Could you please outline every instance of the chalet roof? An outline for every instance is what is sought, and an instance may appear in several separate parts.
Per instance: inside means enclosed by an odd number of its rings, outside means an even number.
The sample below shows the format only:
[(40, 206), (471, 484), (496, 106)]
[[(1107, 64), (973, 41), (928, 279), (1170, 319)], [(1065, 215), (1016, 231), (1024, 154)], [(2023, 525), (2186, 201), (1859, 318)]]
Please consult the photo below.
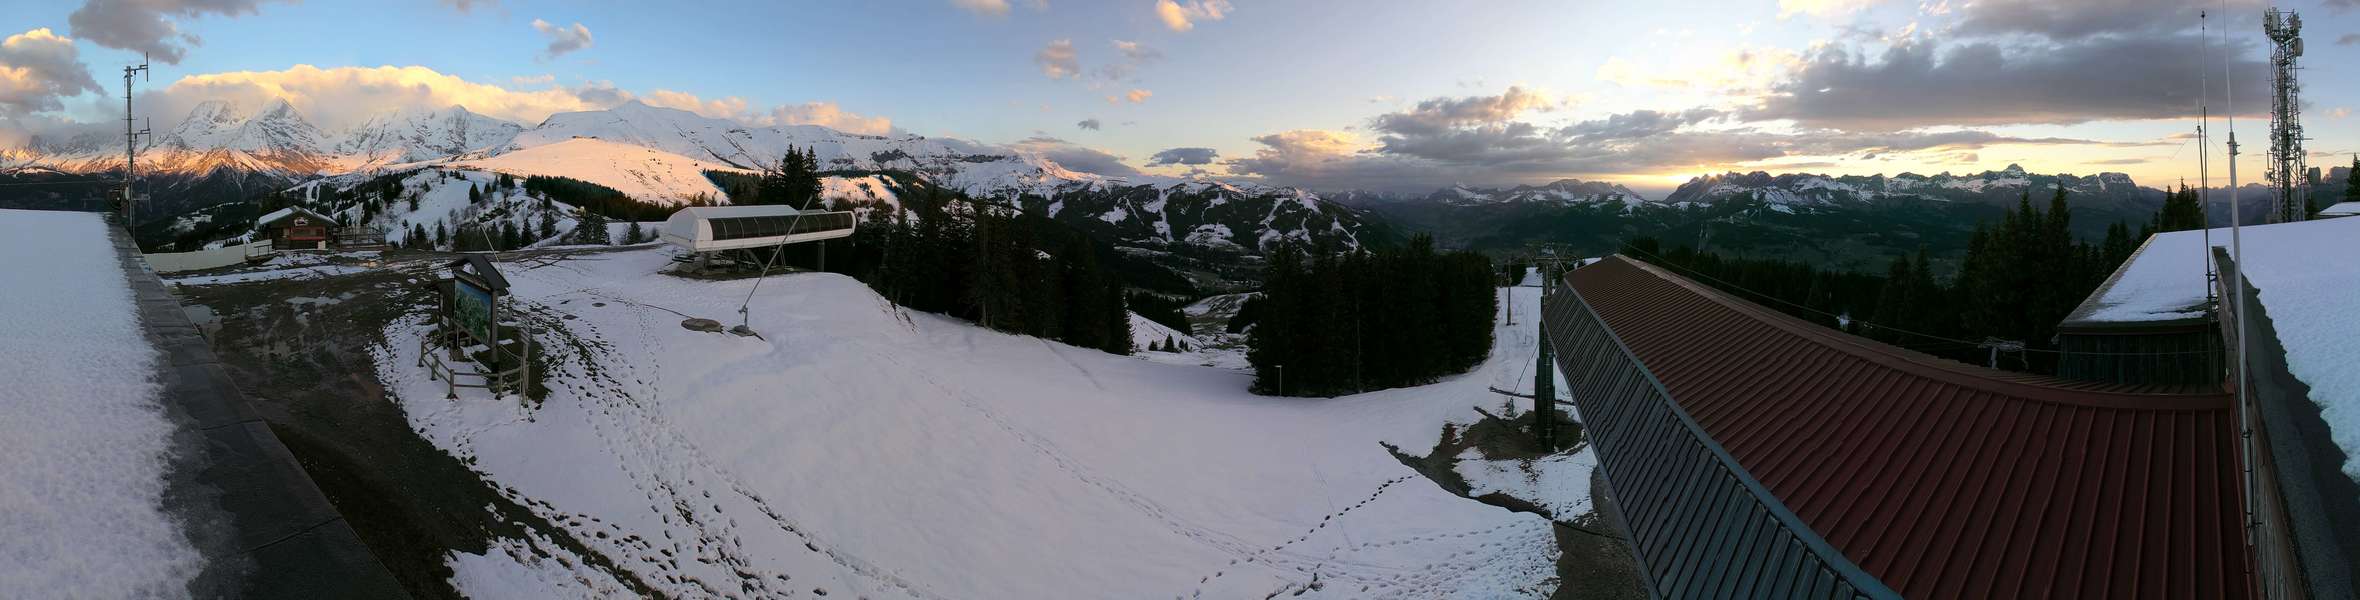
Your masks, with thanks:
[(2317, 215), (2321, 217), (2344, 217), (2360, 215), (2360, 201), (2339, 202), (2322, 210)]
[(1861, 569), (1905, 597), (2138, 597), (2175, 594), (2209, 597), (2247, 597), (2235, 415), (2230, 396), (2068, 381), (1988, 370), (1844, 334), (1748, 302), (1655, 267), (1618, 256), (1565, 274), (1568, 290), (1613, 336), (1603, 352), (1625, 351), (1676, 406), (1760, 488)]
[(335, 218), (298, 206), (290, 206), (265, 215), (257, 220), (257, 228), (263, 228), (290, 217), (300, 215), (329, 224), (337, 223)]

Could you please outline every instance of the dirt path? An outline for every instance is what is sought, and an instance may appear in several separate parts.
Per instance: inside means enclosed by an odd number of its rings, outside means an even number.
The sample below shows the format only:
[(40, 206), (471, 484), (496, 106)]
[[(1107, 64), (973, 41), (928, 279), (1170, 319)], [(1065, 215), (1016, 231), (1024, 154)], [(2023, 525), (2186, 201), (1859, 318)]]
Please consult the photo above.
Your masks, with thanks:
[(335, 262), (372, 269), (338, 276), (277, 278), (244, 283), (179, 287), (183, 305), (207, 307), (219, 320), (205, 326), (214, 351), (258, 411), (376, 555), (415, 598), (458, 598), (446, 560), (451, 552), (483, 553), (495, 539), (546, 540), (574, 551), (644, 595), (648, 586), (586, 549), (563, 528), (554, 526), (412, 431), (398, 405), (384, 396), (368, 348), (395, 318), (429, 309), (434, 297), (423, 285), (448, 254), (387, 252), (377, 258), (339, 257)]

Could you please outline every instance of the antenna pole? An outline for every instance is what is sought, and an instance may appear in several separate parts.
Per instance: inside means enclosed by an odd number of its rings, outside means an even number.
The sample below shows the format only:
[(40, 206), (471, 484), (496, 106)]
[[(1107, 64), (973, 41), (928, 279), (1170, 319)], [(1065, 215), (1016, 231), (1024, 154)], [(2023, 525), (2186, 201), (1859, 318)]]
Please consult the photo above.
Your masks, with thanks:
[(2234, 127), (2234, 96), (2233, 73), (2224, 62), (2225, 118), (2229, 128), (2227, 145), (2228, 153), (2229, 194), (2232, 207), (2231, 248), (2232, 259), (2239, 269), (2232, 284), (2236, 338), (2236, 392), (2242, 450), (2244, 488), (2244, 527), (2247, 547), (2250, 553), (2255, 545), (2256, 525), (2254, 506), (2256, 491), (2253, 475), (2253, 444), (2250, 402), (2248, 390), (2248, 340), (2250, 332), (2246, 326), (2248, 313), (2246, 298), (2241, 239), (2242, 212), (2239, 195), (2236, 159), (2240, 155)]
[(2198, 158), (2200, 173), (2200, 225), (2203, 241), (2201, 261), (2205, 268), (2207, 307), (2218, 308), (2218, 272), (2211, 256), (2209, 208), (2210, 204), (2209, 161), (2209, 68), (2205, 64), (2210, 62), (2209, 21), (2208, 12), (2200, 11), (2200, 37), (2202, 48), (2200, 55), (2200, 91), (2198, 96), (2200, 120), (2197, 130)]
[(120, 211), (125, 229), (136, 229), (134, 184), (136, 180), (136, 164), (139, 137), (150, 134), (150, 129), (134, 127), (136, 122), (133, 111), (133, 93), (134, 75), (145, 75), (150, 70), (147, 60), (145, 56), (137, 67), (129, 66), (124, 67), (125, 91), (126, 157)]

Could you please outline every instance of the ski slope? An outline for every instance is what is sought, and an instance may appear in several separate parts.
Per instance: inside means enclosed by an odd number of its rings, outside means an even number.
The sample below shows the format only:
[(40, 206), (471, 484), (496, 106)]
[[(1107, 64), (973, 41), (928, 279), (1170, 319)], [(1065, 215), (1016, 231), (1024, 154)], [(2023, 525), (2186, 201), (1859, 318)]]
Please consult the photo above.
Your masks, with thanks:
[(705, 170), (746, 171), (726, 165), (703, 161), (653, 148), (590, 138), (577, 138), (534, 146), (486, 158), (455, 162), (454, 166), (512, 174), (520, 177), (534, 175), (567, 177), (615, 189), (638, 200), (662, 204), (682, 204), (699, 197), (718, 202), (727, 197), (705, 174)]
[[(1555, 547), (1547, 521), (1454, 496), (1400, 464), (1380, 443), (1420, 453), (1433, 446), (1444, 422), (1468, 422), (1504, 401), (1485, 387), (1528, 388), (1533, 337), (1524, 327), (1500, 329), (1494, 359), (1476, 372), (1435, 385), (1331, 399), (1268, 398), (1247, 394), (1248, 373), (1104, 354), (895, 308), (855, 280), (832, 274), (796, 274), (768, 279), (753, 300), (752, 323), (762, 339), (688, 331), (678, 324), (689, 316), (733, 322), (752, 281), (695, 281), (656, 274), (669, 258), (661, 247), (511, 262), (503, 270), (537, 323), (565, 326), (539, 337), (553, 349), (552, 394), (538, 406), (465, 389), (454, 402), (415, 365), (421, 318), (398, 321), (375, 352), (380, 376), (419, 432), (629, 573), (590, 570), (577, 558), (541, 558), (521, 540), (450, 558), (462, 590), (481, 597), (616, 595), (615, 579), (634, 577), (666, 595), (921, 598), (1261, 597), (1301, 592), (1305, 598), (1541, 597), (1553, 588)], [(1537, 307), (1537, 289), (1516, 288), (1519, 309)]]

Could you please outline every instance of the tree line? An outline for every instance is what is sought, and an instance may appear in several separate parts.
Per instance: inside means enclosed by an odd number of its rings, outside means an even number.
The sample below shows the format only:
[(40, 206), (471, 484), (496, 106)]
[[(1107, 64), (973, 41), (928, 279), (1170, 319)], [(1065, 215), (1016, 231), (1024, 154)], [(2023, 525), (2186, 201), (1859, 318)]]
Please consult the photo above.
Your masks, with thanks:
[[(2054, 350), (2057, 325), (2137, 250), (2138, 244), (2154, 233), (2199, 229), (2205, 224), (2199, 191), (2185, 187), (2169, 192), (2157, 216), (2133, 232), (2129, 223), (2116, 223), (2095, 243), (2076, 239), (2070, 234), (2071, 216), (2064, 189), (2057, 190), (2043, 211), (2031, 201), (2029, 191), (1998, 222), (1977, 224), (1957, 271), (1945, 278), (1936, 272), (1926, 249), (1893, 260), (1884, 275), (1819, 270), (1804, 263), (1723, 257), (1686, 248), (1665, 248), (1653, 239), (1636, 239), (1625, 245), (1636, 258), (1668, 266), (1685, 276), (1793, 316), (1899, 346), (1976, 364), (1986, 364), (1991, 354), (1984, 340), (2021, 343), (2030, 350)], [(1999, 363), (2001, 368), (2038, 373), (2054, 373), (2054, 354), (2043, 352), (2012, 353)]]
[(1471, 252), (1437, 253), (1430, 237), (1421, 235), (1398, 247), (1339, 252), (1325, 246), (1307, 251), (1289, 244), (1271, 253), (1261, 296), (1249, 301), (1240, 313), (1254, 316), (1248, 335), (1248, 360), (1255, 370), (1254, 388), (1258, 393), (1299, 396), (1332, 396), (1369, 390), (1425, 384), (1474, 367), (1487, 358), (1492, 342), (1492, 318), (1497, 309), (1496, 275), (1487, 257)]
[(780, 263), (818, 269), (824, 252), (825, 270), (854, 276), (899, 306), (965, 319), (994, 330), (1038, 337), (1117, 354), (1130, 354), (1133, 348), (1125, 280), (1112, 266), (1114, 249), (1084, 233), (1044, 217), (1029, 215), (976, 201), (938, 187), (928, 186), (903, 195), (900, 209), (869, 209), (851, 238), (778, 247)]

